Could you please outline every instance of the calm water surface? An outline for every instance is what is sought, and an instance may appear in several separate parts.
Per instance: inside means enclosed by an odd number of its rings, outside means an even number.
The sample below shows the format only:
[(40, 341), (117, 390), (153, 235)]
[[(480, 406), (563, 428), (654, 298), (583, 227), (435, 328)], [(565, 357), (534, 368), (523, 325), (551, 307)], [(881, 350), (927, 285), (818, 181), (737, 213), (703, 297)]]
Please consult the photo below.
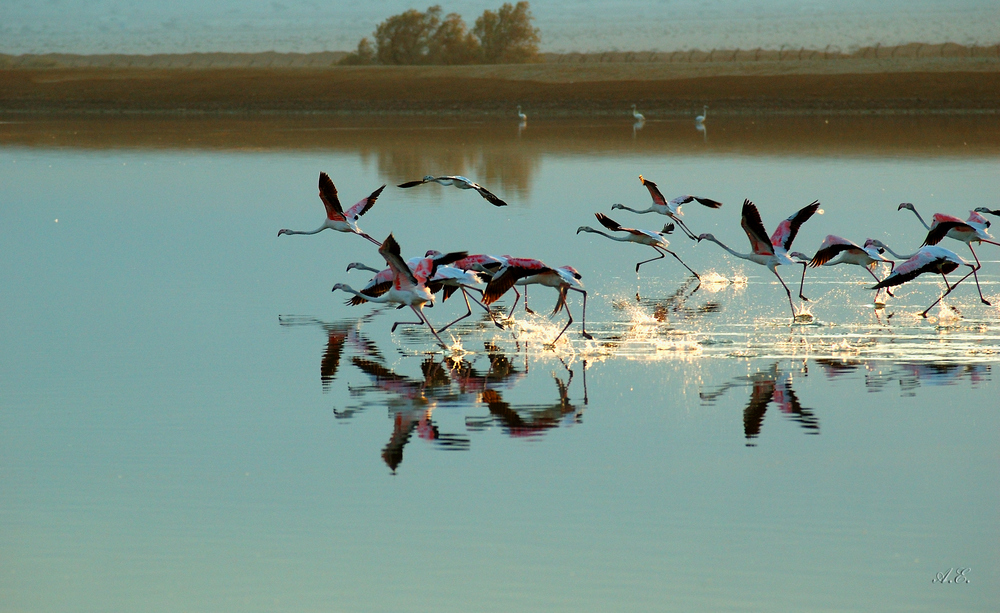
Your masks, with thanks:
[[(694, 192), (726, 203), (720, 211), (686, 205), (687, 224), (747, 252), (738, 212), (744, 197), (757, 202), (767, 229), (816, 198), (825, 212), (803, 226), (794, 247), (812, 253), (827, 234), (881, 238), (900, 251), (916, 249), (926, 231), (898, 202), (964, 217), (973, 206), (1000, 208), (1000, 122), (990, 117), (720, 118), (703, 134), (690, 122), (587, 121), (515, 124), (405, 120), (11, 120), (0, 124), (0, 220), (5, 231), (0, 304), (0, 602), (4, 610), (51, 611), (801, 610), (992, 611), (1000, 598), (998, 539), (1000, 308), (981, 305), (970, 279), (925, 320), (916, 315), (942, 291), (940, 279), (920, 278), (876, 310), (865, 271), (844, 266), (809, 271), (810, 319), (794, 324), (781, 287), (767, 271), (675, 233), (671, 246), (706, 279), (699, 285), (669, 258), (633, 269), (651, 250), (574, 231), (617, 202), (644, 209), (649, 201), (640, 173), (672, 195)], [(323, 219), (315, 179), (329, 171), (347, 204), (390, 184), (360, 225), (379, 239), (393, 231), (406, 258), (431, 248), (528, 256), (581, 270), (588, 292), (586, 342), (576, 322), (558, 345), (547, 346), (566, 320), (548, 315), (556, 296), (548, 287), (529, 290), (535, 317), (518, 310), (512, 330), (498, 331), (479, 311), (447, 332), (448, 353), (422, 328), (389, 326), (412, 315), (369, 305), (348, 308), (333, 283), (365, 284), (366, 273), (343, 271), (352, 260), (380, 264), (371, 244), (343, 234), (276, 237), (277, 228), (314, 229)], [(393, 185), (428, 174), (461, 173), (482, 181), (511, 204), (497, 209), (472, 193), (431, 185), (403, 191)], [(983, 294), (1000, 306), (1000, 247), (979, 247)], [(455, 297), (426, 311), (437, 326), (463, 314), (465, 304)], [(666, 218), (614, 211), (623, 225), (659, 230)], [(579, 323), (581, 303), (573, 296), (568, 304)]]

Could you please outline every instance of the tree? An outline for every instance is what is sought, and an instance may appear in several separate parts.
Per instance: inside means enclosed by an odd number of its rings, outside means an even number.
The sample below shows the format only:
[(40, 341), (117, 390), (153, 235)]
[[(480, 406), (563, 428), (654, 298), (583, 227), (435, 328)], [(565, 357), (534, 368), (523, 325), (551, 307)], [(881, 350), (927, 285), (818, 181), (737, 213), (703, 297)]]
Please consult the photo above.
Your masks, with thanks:
[(473, 32), (478, 38), (482, 47), (483, 61), (488, 64), (503, 63), (525, 63), (539, 60), (538, 46), (540, 41), (539, 30), (531, 25), (532, 17), (529, 2), (523, 0), (514, 5), (507, 3), (503, 4), (497, 13), (487, 10), (476, 20)]
[(471, 64), (480, 62), (482, 55), (481, 45), (476, 37), (469, 31), (461, 16), (455, 13), (450, 13), (441, 23), (431, 38), (428, 49), (428, 63), (435, 64)]
[(341, 59), (337, 64), (346, 65), (367, 65), (375, 63), (375, 51), (370, 42), (367, 38), (362, 38), (355, 52), (350, 53)]
[(376, 55), (380, 64), (420, 64), (427, 63), (430, 43), (440, 23), (441, 6), (436, 5), (429, 7), (425, 14), (412, 9), (398, 15), (392, 16), (378, 25), (374, 35), (376, 46)]

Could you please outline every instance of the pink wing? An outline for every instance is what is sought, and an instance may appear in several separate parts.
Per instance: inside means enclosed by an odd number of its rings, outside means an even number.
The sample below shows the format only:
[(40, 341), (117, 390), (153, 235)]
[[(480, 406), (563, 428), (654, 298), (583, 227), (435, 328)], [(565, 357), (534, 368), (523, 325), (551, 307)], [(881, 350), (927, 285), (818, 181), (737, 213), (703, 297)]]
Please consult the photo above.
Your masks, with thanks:
[(741, 216), (741, 226), (746, 233), (750, 241), (753, 252), (758, 255), (773, 255), (774, 251), (772, 245), (767, 239), (767, 235), (756, 206), (750, 200), (745, 200), (744, 203)]
[(660, 191), (655, 183), (645, 179), (640, 175), (640, 180), (647, 188), (654, 203), (658, 205), (667, 206), (667, 201)]
[(383, 185), (367, 197), (363, 199), (348, 209), (345, 215), (348, 220), (355, 221), (373, 207), (377, 199), (386, 186), (387, 185)]
[(819, 209), (820, 204), (817, 200), (812, 203), (804, 207), (782, 222), (781, 222), (771, 238), (771, 244), (775, 247), (781, 247), (785, 249), (790, 249), (792, 243), (802, 223), (806, 221)]
[(970, 215), (966, 221), (969, 223), (973, 223), (985, 225), (988, 227), (991, 223), (984, 216), (979, 213), (975, 211), (970, 211)]

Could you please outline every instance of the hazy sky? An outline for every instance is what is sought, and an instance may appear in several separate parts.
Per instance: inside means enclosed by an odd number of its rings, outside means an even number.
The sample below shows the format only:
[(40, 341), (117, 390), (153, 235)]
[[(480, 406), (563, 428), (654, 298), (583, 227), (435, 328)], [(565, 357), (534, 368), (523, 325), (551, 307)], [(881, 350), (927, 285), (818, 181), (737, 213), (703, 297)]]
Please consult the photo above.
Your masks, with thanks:
[[(843, 48), (879, 43), (886, 45), (910, 42), (1000, 43), (1000, 1), (996, 0), (824, 0), (567, 0), (532, 3), (532, 12), (541, 31), (543, 51), (659, 50), (774, 47), (782, 46), (817, 48), (833, 45)], [(383, 19), (410, 8), (426, 9), (429, 3), (393, 0), (371, 3), (307, 0), (175, 0), (171, 2), (148, 0), (0, 0), (0, 53), (148, 53), (202, 51), (301, 51), (350, 50)], [(445, 12), (459, 12), (470, 26), (485, 9), (497, 9), (502, 1), (455, 0), (440, 3)]]

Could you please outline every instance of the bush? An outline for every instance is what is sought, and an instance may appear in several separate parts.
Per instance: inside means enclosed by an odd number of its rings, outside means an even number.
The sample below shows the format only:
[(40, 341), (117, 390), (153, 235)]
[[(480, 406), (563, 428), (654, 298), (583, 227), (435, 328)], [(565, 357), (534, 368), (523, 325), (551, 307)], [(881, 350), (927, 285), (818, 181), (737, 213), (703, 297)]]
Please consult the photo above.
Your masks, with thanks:
[(523, 0), (514, 5), (506, 2), (496, 13), (488, 10), (476, 20), (473, 32), (479, 39), (483, 52), (483, 61), (488, 64), (505, 63), (524, 63), (538, 61), (539, 57), (538, 46), (540, 42), (539, 30), (530, 24), (533, 19), (528, 2)]
[(373, 63), (401, 65), (430, 64), (517, 63), (538, 61), (539, 30), (531, 26), (532, 17), (528, 1), (522, 1), (514, 5), (506, 3), (496, 12), (486, 10), (476, 23), (471, 33), (460, 15), (452, 12), (443, 18), (440, 5), (430, 6), (424, 14), (414, 8), (390, 17), (378, 25), (374, 34), (374, 50), (366, 38), (361, 40), (357, 50), (341, 60), (340, 64), (368, 64)]

